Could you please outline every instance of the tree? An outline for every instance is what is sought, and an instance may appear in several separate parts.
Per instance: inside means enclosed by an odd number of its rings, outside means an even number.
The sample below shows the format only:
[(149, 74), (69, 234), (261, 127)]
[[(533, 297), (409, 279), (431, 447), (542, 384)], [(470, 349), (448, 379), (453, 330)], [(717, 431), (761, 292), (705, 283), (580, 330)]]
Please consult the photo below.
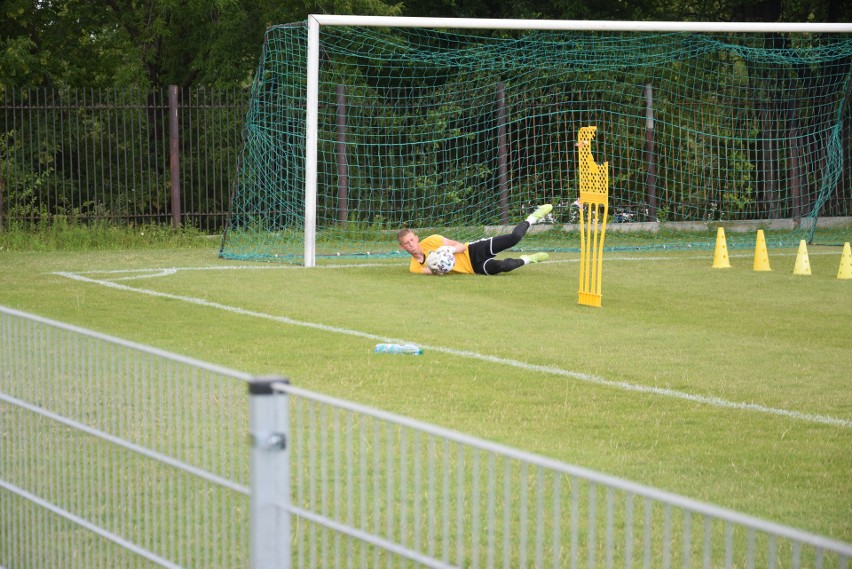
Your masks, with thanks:
[(92, 87), (131, 86), (146, 88), (174, 84), (184, 87), (190, 85), (231, 86), (249, 84), (259, 56), (266, 28), (270, 25), (304, 20), (311, 13), (340, 13), (386, 15), (400, 15), (401, 5), (389, 5), (380, 0), (335, 0), (317, 2), (300, 0), (288, 3), (271, 0), (111, 0), (4, 0), (0, 12), (0, 87), (49, 86), (53, 87), (80, 86)]

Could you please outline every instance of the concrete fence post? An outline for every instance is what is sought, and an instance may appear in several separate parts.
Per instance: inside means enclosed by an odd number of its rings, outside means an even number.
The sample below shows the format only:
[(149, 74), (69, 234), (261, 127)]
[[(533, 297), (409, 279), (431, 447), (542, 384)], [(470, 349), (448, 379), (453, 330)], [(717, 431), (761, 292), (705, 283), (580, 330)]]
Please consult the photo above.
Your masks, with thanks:
[(289, 448), (288, 434), (289, 414), (287, 394), (274, 391), (274, 385), (288, 383), (287, 379), (279, 377), (259, 377), (249, 383), (249, 426), (251, 447), (250, 470), (250, 569), (290, 569), (292, 557), (291, 551)]

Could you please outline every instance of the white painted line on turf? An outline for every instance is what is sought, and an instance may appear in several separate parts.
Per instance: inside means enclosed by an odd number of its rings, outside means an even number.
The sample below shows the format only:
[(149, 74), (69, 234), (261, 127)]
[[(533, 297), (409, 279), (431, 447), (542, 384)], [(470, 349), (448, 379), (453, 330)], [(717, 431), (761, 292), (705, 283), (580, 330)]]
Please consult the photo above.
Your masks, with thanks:
[[(479, 360), (517, 368), (529, 371), (561, 376), (612, 388), (685, 400), (715, 407), (751, 411), (815, 423), (848, 428), (852, 428), (852, 421), (829, 416), (797, 412), (750, 403), (733, 402), (716, 397), (697, 395), (665, 388), (652, 387), (624, 382), (608, 380), (598, 376), (504, 358), (439, 346), (419, 345), (426, 351), (440, 352), (455, 356)], [(300, 321), (283, 316), (277, 316), (226, 305), (197, 298), (132, 287), (114, 282), (94, 279), (70, 272), (55, 272), (56, 275), (78, 281), (134, 293), (180, 301), (242, 315), (274, 321), (279, 323), (368, 339), (374, 341), (396, 343), (408, 343), (408, 340), (384, 337), (379, 335), (311, 322)]]
[[(219, 265), (195, 267), (179, 267), (101, 270), (78, 271), (72, 274), (83, 275), (128, 275), (123, 277), (111, 278), (110, 281), (135, 280), (170, 276), (179, 272), (204, 271), (243, 271), (266, 270), (323, 270), (369, 268), (396, 266), (392, 263), (401, 259), (390, 259), (382, 264), (374, 262), (318, 265), (310, 268), (306, 268), (300, 265), (286, 264), (255, 264), (233, 265)], [(697, 260), (706, 259), (712, 262), (712, 256), (704, 255), (696, 255), (684, 256), (670, 255), (666, 256), (606, 256), (605, 260), (613, 262), (638, 262), (688, 260)], [(579, 258), (553, 259), (539, 263), (543, 265), (550, 264), (579, 263)], [(742, 254), (731, 254), (728, 258), (753, 258), (753, 253)], [(774, 252), (773, 256), (796, 256), (797, 252), (793, 251), (789, 253)], [(837, 255), (833, 252), (813, 252), (808, 255)], [(60, 274), (58, 271), (49, 274)]]
[[(229, 266), (180, 267), (100, 270), (79, 271), (72, 274), (85, 275), (129, 275), (123, 277), (111, 278), (111, 281), (132, 280), (170, 276), (185, 271), (225, 271), (229, 270), (238, 271), (263, 270), (296, 270), (305, 269), (305, 267), (294, 265), (252, 265)], [(376, 267), (384, 267), (393, 266), (388, 263), (372, 263), (356, 264), (336, 264), (313, 267), (310, 270)], [(66, 274), (61, 272), (52, 272), (51, 274)]]

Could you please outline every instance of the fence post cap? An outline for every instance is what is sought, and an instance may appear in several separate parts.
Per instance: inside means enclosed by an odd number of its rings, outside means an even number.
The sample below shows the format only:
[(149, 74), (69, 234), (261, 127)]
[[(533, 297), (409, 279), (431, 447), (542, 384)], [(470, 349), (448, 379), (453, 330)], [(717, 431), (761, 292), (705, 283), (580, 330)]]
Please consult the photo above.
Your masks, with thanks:
[(250, 395), (271, 395), (273, 392), (273, 384), (280, 383), (289, 384), (289, 379), (282, 376), (259, 376), (251, 379), (248, 384), (248, 390)]

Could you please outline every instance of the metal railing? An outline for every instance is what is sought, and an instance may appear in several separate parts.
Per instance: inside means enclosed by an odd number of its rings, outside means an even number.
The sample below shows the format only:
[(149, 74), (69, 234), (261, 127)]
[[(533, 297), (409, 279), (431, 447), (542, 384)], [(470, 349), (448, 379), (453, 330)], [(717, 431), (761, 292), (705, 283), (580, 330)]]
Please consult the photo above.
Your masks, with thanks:
[(146, 92), (136, 89), (31, 89), (6, 90), (0, 103), (0, 225), (14, 223), (39, 223), (58, 216), (86, 223), (101, 221), (138, 224), (157, 223), (192, 226), (215, 234), (223, 230), (231, 192), (231, 185), (242, 147), (242, 132), (248, 101), (248, 89), (210, 89), (199, 87), (183, 89), (171, 86)]
[[(487, 568), (663, 567), (743, 568), (790, 567), (848, 567), (852, 546), (701, 502), (353, 403), (314, 393), (268, 379), (269, 389), (256, 388), (254, 397), (272, 400), (263, 404), (253, 403), (255, 448), (254, 477), (273, 494), (252, 499), (271, 506), (259, 527), (281, 526), (274, 536), (292, 532), (292, 540), (271, 539), (254, 550), (267, 553), (266, 559), (292, 559), (293, 567), (348, 567), (405, 566)], [(277, 568), (291, 565), (269, 562), (254, 567)], [(271, 436), (277, 444), (261, 444)]]
[(247, 375), (141, 345), (0, 307), (0, 566), (8, 569), (46, 567), (244, 567), (248, 565), (249, 450), (245, 440), (248, 427), (245, 387)]
[(664, 567), (848, 567), (852, 545), (776, 524), (364, 406), (296, 388), (280, 378), (260, 378), (0, 306), (0, 568), (40, 567), (252, 567), (258, 569), (301, 567)]

